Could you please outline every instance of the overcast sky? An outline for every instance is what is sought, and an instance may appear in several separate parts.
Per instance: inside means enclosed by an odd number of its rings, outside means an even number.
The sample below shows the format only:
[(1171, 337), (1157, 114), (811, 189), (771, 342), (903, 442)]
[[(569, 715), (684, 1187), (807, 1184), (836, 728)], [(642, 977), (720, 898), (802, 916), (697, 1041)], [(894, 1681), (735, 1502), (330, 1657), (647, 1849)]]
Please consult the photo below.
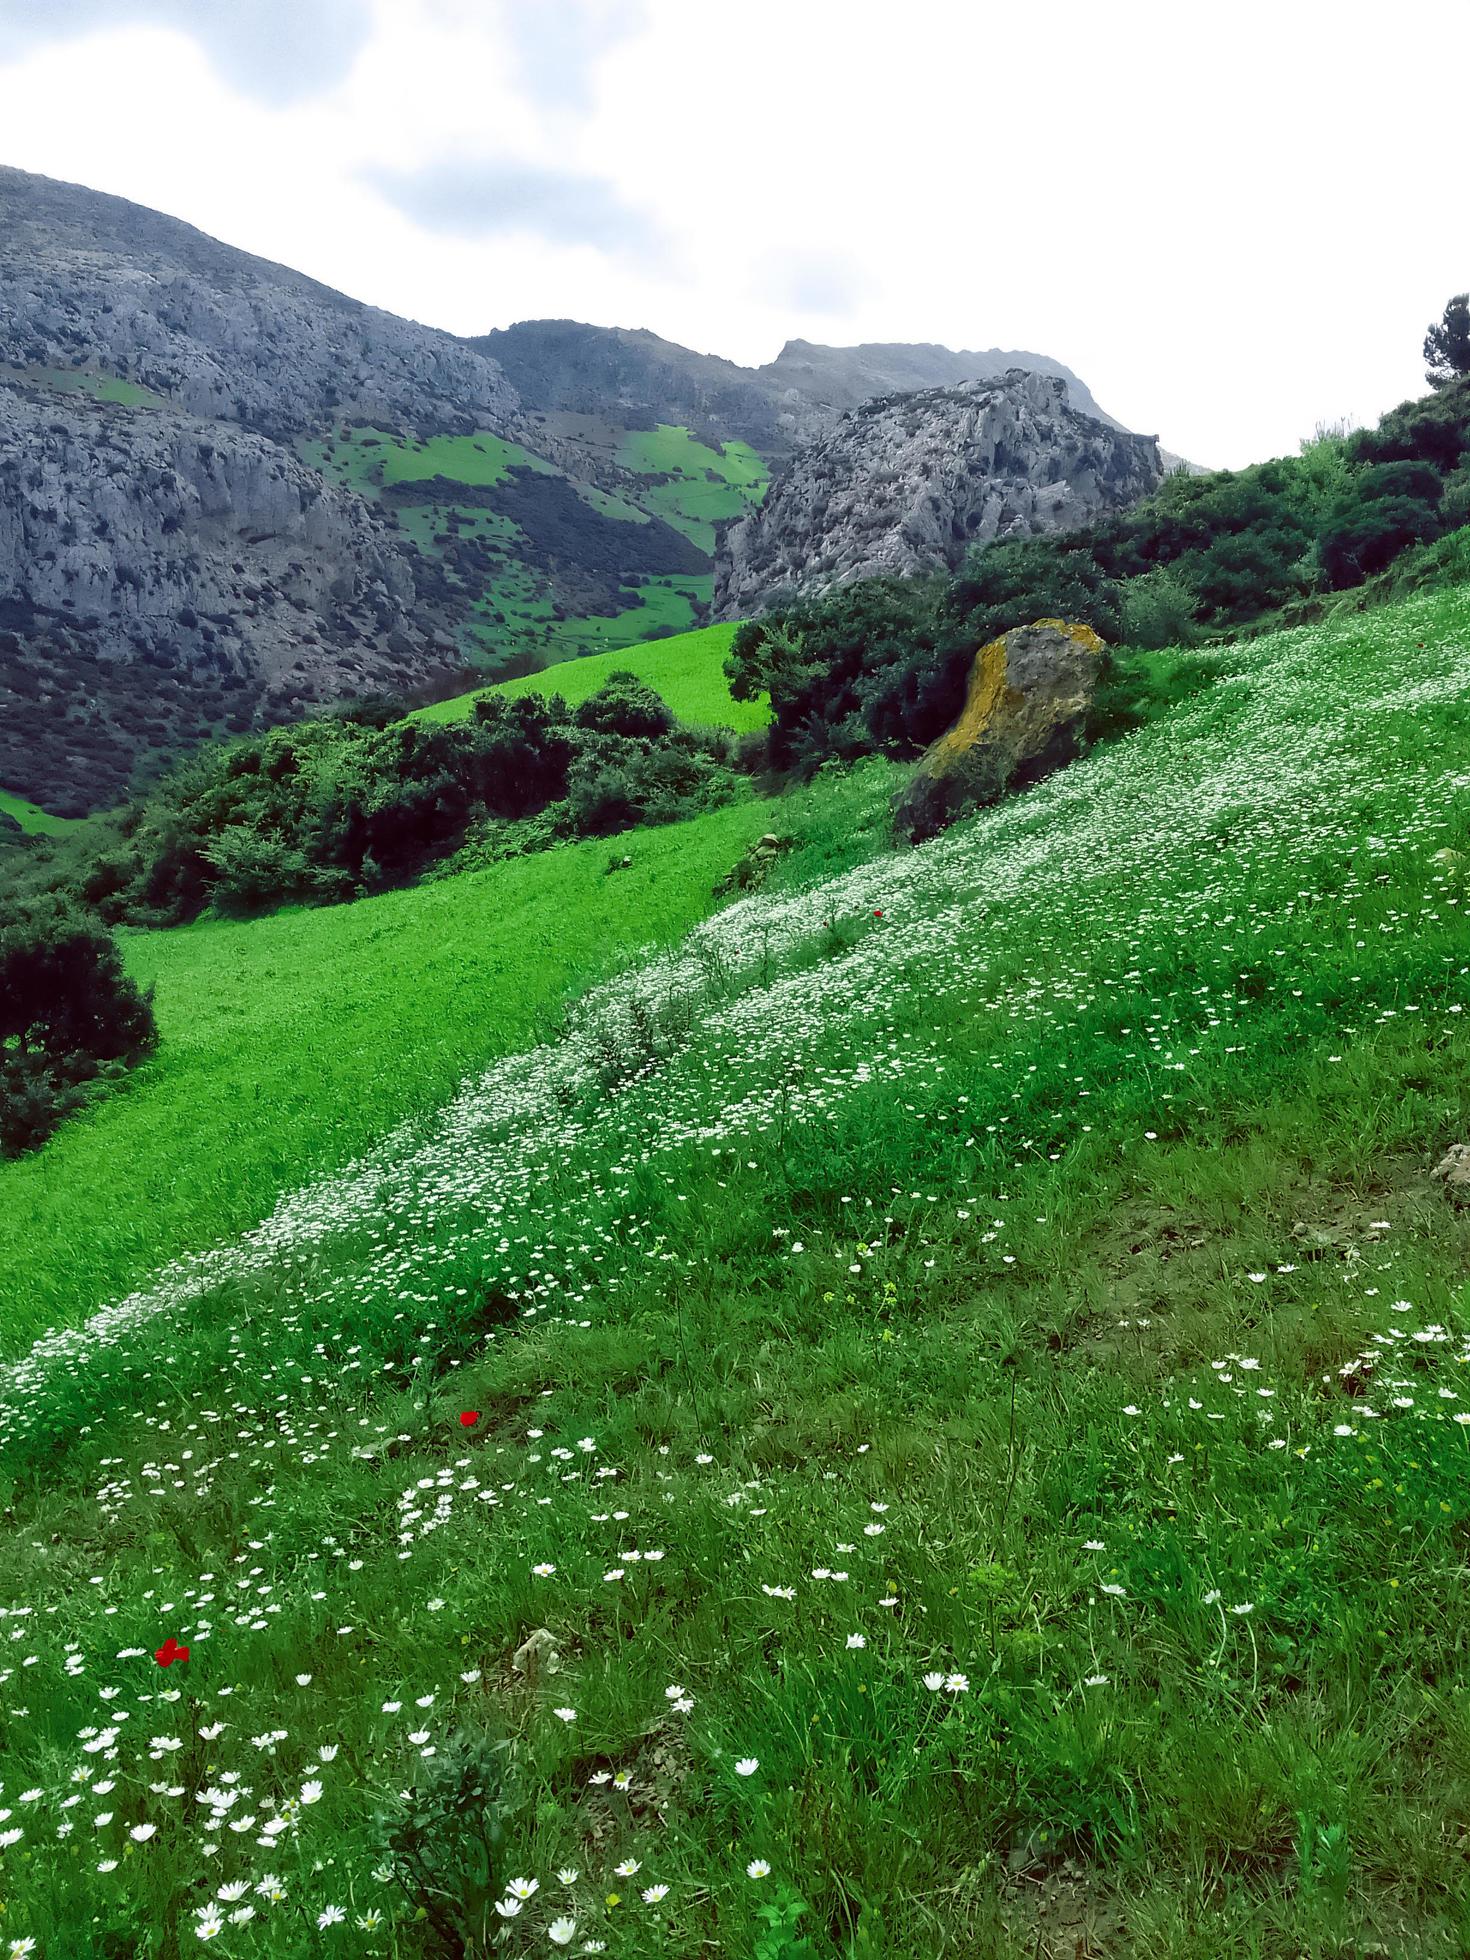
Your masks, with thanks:
[(136, 199), (391, 310), (465, 334), (535, 316), (641, 327), (751, 365), (773, 357), (784, 340), (918, 340), (1045, 351), (1073, 367), (1112, 414), (1198, 461), (1231, 466), (1290, 450), (1322, 419), (1368, 420), (1423, 387), (1420, 341), (1450, 294), (1470, 286), (1469, 1), (1235, 0), (1226, 8), (1172, 0), (1010, 0), (528, 0), (0, 0), (0, 161)]

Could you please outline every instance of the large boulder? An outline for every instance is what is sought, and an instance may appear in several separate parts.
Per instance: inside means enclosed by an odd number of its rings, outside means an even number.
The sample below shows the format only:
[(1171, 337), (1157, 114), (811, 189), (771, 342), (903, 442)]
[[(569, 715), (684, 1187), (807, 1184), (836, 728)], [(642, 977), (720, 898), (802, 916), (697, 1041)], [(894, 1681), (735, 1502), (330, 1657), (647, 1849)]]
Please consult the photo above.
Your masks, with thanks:
[(1106, 645), (1089, 625), (1046, 619), (1011, 629), (978, 650), (963, 710), (953, 727), (927, 750), (895, 806), (895, 827), (913, 842), (934, 834), (958, 816), (1064, 764), (1075, 754), (1079, 728), (1089, 707), (1106, 657)]

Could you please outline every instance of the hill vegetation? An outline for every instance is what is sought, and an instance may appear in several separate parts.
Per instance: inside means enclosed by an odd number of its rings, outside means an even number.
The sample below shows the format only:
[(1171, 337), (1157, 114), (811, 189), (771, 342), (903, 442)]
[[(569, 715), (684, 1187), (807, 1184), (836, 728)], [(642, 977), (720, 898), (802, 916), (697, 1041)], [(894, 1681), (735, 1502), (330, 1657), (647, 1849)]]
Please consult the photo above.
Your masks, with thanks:
[(341, 902), (411, 880), (456, 851), (459, 864), (538, 849), (569, 838), (608, 835), (637, 824), (667, 822), (731, 800), (743, 787), (730, 766), (734, 738), (726, 731), (681, 726), (657, 694), (631, 674), (615, 672), (573, 709), (560, 696), (481, 694), (466, 717), (429, 723), (374, 709), (275, 730), (203, 752), (178, 767), (151, 795), (31, 869), (22, 861), (14, 882), (74, 896), (108, 922), (179, 925), (209, 906), (238, 916), (292, 901)]
[[(69, 1264), (60, 1225), (24, 1234), (45, 1283), (7, 1327), (0, 1428), (13, 1519), (5, 1556), (16, 1669), (4, 1706), (6, 1934), (72, 1952), (303, 1951), (351, 1921), (363, 1949), (413, 1960), (478, 1948), (919, 1960), (970, 1950), (1015, 1960), (1076, 1947), (1185, 1957), (1463, 1950), (1470, 1883), (1460, 1593), (1470, 1509), (1466, 1218), (1430, 1173), (1464, 1132), (1470, 593), (1452, 588), (1250, 641), (1210, 690), (914, 852), (776, 884), (707, 919), (607, 980), (535, 1037), (533, 929), (617, 967), (659, 886), (639, 861), (703, 837), (669, 889), (702, 913), (712, 864), (767, 817), (739, 805), (639, 841), (631, 873), (605, 877), (588, 845), (348, 907), (130, 941), (130, 953), (210, 963), (218, 1042), (200, 1028), (198, 1100), (229, 1024), (253, 1030), (195, 1144), (200, 1216), (156, 1235), (136, 1162), (138, 1240)], [(302, 1116), (294, 1182), (257, 1227), (207, 1227), (231, 1206), (241, 1143), (272, 1127), (251, 1109), (251, 1069), (272, 1047), (329, 1070), (335, 1119)], [(98, 1149), (166, 1079), (170, 993), (158, 972), (163, 1046), (127, 1093), (56, 1140), (48, 1192), (90, 1236)], [(357, 1092), (413, 1101), (415, 1119), (353, 1161)], [(496, 961), (502, 1033), (436, 938)], [(361, 965), (380, 1003), (354, 1027), (332, 994)], [(269, 972), (301, 1018), (285, 1042), (257, 999)], [(142, 1277), (168, 1240), (195, 1253)]]
[[(125, 930), (117, 935), (126, 973), (152, 997), (160, 1036), (156, 1054), (122, 1086), (63, 1129), (40, 1154), (0, 1165), (0, 1293), (9, 1302), (0, 1333), (10, 1338), (23, 1302), (30, 1329), (73, 1321), (98, 1300), (132, 1290), (160, 1263), (251, 1227), (286, 1189), (336, 1169), (394, 1129), (430, 1118), (471, 1069), (554, 1034), (570, 1002), (644, 953), (672, 943), (715, 906), (714, 888), (773, 824), (790, 843), (772, 882), (793, 885), (881, 852), (895, 771), (881, 764), (779, 799), (751, 799), (669, 826), (577, 843), (341, 906), (285, 909), (249, 922), (213, 917), (168, 932)], [(114, 1194), (106, 1205), (82, 1199), (96, 1191)]]
[(1108, 641), (1143, 650), (1198, 646), (1275, 620), (1308, 617), (1458, 575), (1470, 557), (1470, 376), (1388, 414), (1374, 430), (1318, 436), (1300, 454), (1233, 472), (1174, 475), (1151, 497), (1074, 533), (1000, 541), (975, 550), (954, 577), (861, 580), (741, 626), (727, 667), (737, 699), (768, 693), (773, 713), (772, 754), (787, 763), (877, 752), (909, 757), (947, 727), (959, 712), (973, 650), (1019, 620), (1059, 616), (1088, 623)]
[(763, 492), (767, 469), (753, 451), (725, 457), (694, 443), (683, 428), (662, 431), (656, 458), (633, 452), (605, 472), (614, 489), (567, 475), (536, 452), (488, 433), (415, 437), (357, 425), (299, 446), (311, 465), (377, 503), (437, 569), (437, 602), (462, 621), (457, 637), (462, 661), (491, 673), (511, 673), (689, 628), (707, 607), (712, 590), (710, 513), (731, 515)]

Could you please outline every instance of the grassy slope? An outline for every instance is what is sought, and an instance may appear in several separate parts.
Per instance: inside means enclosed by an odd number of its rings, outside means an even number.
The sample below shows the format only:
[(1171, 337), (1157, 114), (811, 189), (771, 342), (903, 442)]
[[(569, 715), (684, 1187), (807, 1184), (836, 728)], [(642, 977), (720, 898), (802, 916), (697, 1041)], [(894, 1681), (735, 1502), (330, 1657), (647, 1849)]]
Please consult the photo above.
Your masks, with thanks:
[(656, 690), (680, 719), (691, 723), (749, 729), (764, 726), (770, 718), (766, 702), (736, 702), (731, 696), (722, 670), (736, 627), (728, 623), (621, 650), (562, 662), (539, 673), (462, 695), (419, 711), (415, 718), (428, 721), (449, 721), (468, 714), (479, 692), (494, 692), (517, 698), (530, 693), (561, 693), (573, 707), (597, 690), (614, 671), (632, 671)]
[[(569, 993), (625, 963), (640, 948), (668, 941), (713, 907), (712, 890), (751, 840), (777, 824), (806, 838), (809, 863), (825, 861), (824, 801), (810, 797), (781, 805), (756, 800), (676, 825), (580, 844), (343, 907), (286, 911), (255, 923), (205, 922), (180, 930), (124, 936), (129, 969), (155, 989), (161, 1052), (116, 1093), (33, 1156), (0, 1164), (0, 1298), (7, 1302), (0, 1343), (125, 1290), (162, 1260), (242, 1229), (266, 1213), (281, 1188), (338, 1166), (405, 1118), (438, 1107), (465, 1072), (536, 1038), (554, 1023)], [(849, 788), (840, 827), (861, 834), (863, 813), (882, 804), (885, 772)], [(633, 870), (607, 877), (608, 859), (630, 853)]]
[[(61, 393), (81, 393), (101, 402), (131, 407), (169, 407), (167, 399), (150, 389), (117, 376), (101, 374), (82, 369), (56, 368), (32, 365), (20, 368), (12, 377), (22, 382), (49, 388)], [(8, 378), (8, 371), (0, 366), (0, 380)]]
[(439, 476), (471, 486), (492, 486), (502, 481), (512, 466), (548, 472), (552, 466), (524, 449), (487, 432), (458, 436), (440, 435), (422, 441), (371, 428), (353, 428), (347, 436), (301, 443), (302, 456), (315, 468), (329, 473), (367, 496), (385, 484), (428, 480)]
[(61, 835), (81, 820), (55, 816), (16, 794), (0, 788), (0, 812), (13, 818), (27, 835)]
[[(256, 1951), (294, 1955), (314, 1915), (338, 1903), (388, 1916), (369, 1952), (428, 1955), (415, 1897), (380, 1879), (373, 1809), (444, 1777), (420, 1808), (458, 1910), (475, 1907), (460, 1769), (467, 1751), (510, 1799), (482, 1913), (515, 1873), (539, 1879), (507, 1950), (542, 1953), (558, 1911), (610, 1952), (902, 1960), (1147, 1955), (1149, 1960), (1462, 1955), (1470, 1942), (1470, 1660), (1462, 1605), (1470, 1515), (1470, 1222), (1427, 1177), (1470, 1108), (1466, 862), (1470, 859), (1470, 592), (1253, 644), (1236, 674), (1177, 713), (918, 852), (810, 892), (761, 898), (703, 926), (685, 956), (603, 997), (565, 1039), (465, 1100), (426, 1147), (280, 1218), (275, 1237), (231, 1256), (187, 1308), (158, 1295), (117, 1346), (36, 1361), (0, 1404), (4, 1462), (18, 1474), (7, 1584), (36, 1660), (2, 1738), (23, 1807), (4, 1930), (72, 1950), (172, 1953), (170, 1925), (226, 1879), (280, 1875), (290, 1899), (255, 1922)], [(274, 1804), (321, 1783), (270, 1851), (217, 1830), (165, 1792), (229, 1772)], [(58, 1840), (82, 1732), (117, 1725), (110, 1822)], [(157, 1704), (151, 1652), (167, 1633), (191, 1643), (180, 1708)], [(509, 1658), (533, 1627), (549, 1629), (561, 1666), (527, 1679)], [(146, 1738), (183, 1741), (160, 1773)]]

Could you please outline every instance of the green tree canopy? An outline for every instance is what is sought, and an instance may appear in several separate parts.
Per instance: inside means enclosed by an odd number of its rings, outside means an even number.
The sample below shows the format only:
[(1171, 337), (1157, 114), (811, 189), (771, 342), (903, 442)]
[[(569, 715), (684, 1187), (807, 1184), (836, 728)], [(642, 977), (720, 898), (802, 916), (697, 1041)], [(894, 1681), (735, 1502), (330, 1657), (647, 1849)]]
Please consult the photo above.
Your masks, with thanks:
[(1442, 388), (1461, 376), (1470, 375), (1470, 293), (1461, 293), (1450, 299), (1439, 322), (1432, 324), (1428, 330), (1423, 345), (1423, 355), (1427, 364), (1426, 378), (1433, 388)]

